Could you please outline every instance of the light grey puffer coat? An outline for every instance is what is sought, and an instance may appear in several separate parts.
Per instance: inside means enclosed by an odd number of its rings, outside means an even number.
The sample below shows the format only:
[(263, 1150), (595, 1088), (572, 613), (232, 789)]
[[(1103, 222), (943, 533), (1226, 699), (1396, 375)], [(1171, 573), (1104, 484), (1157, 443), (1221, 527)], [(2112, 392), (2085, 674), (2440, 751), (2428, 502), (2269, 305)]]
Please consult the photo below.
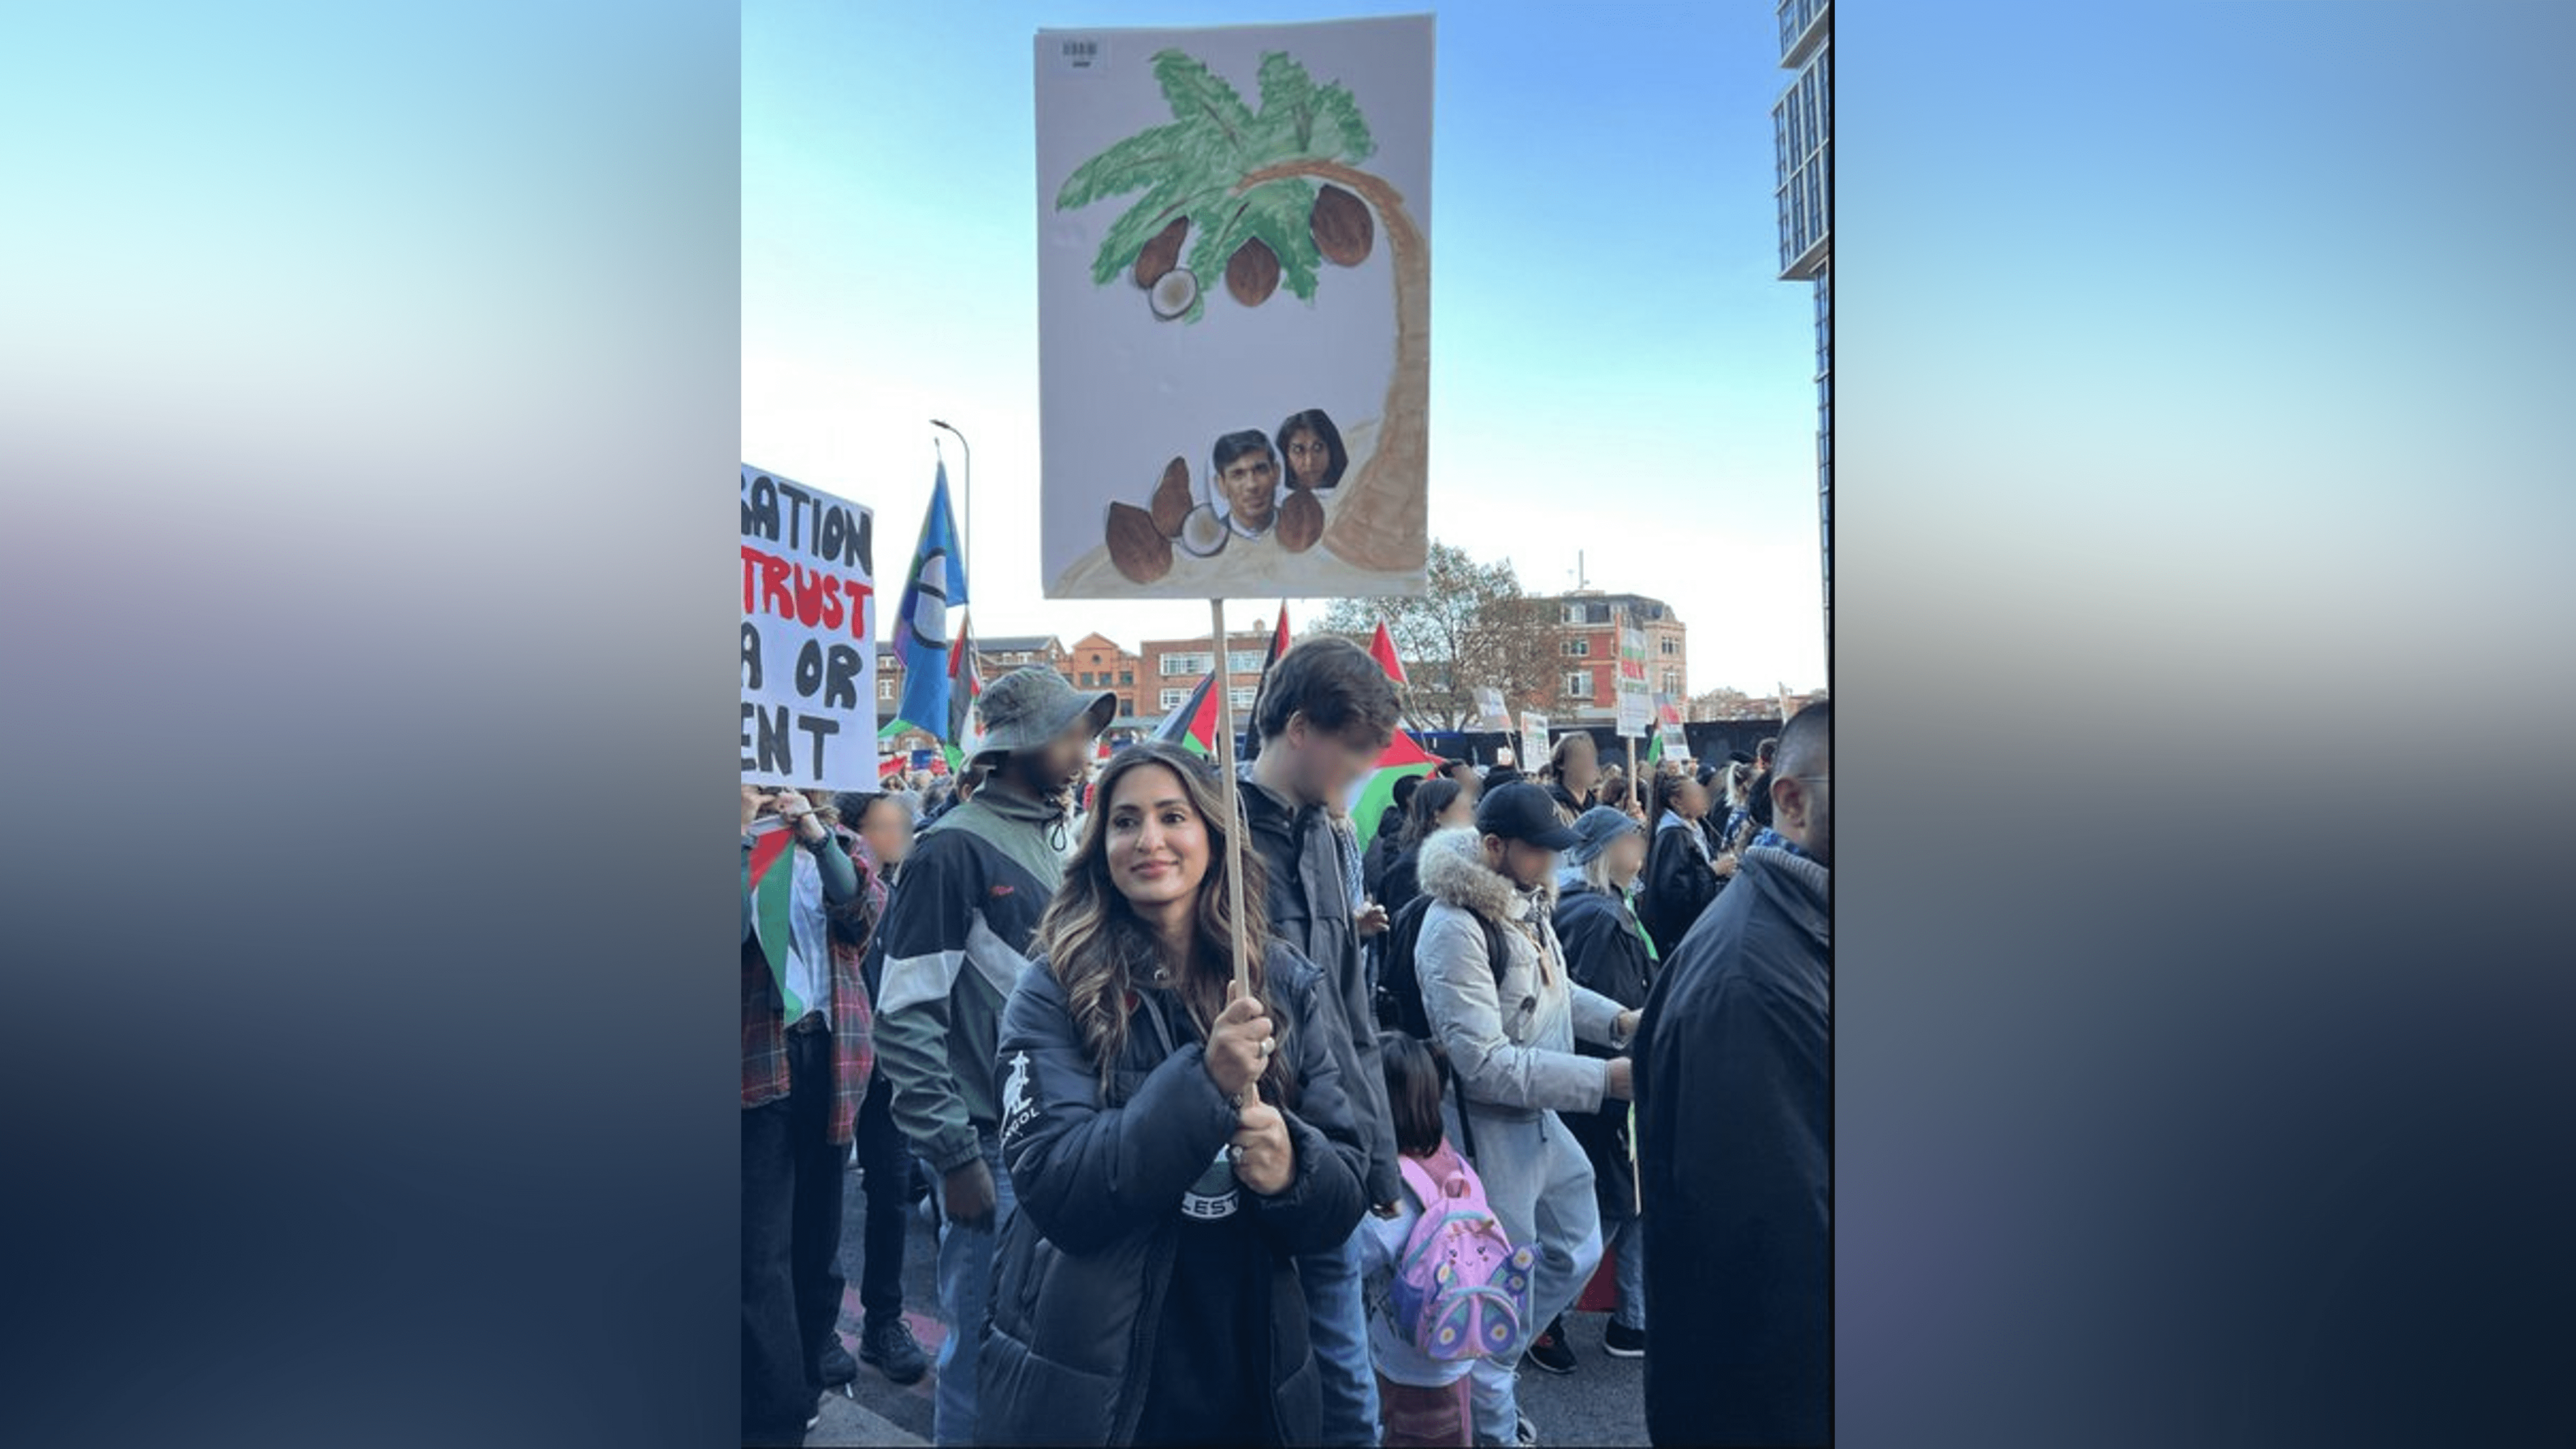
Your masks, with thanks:
[[(1431, 899), (1415, 953), (1424, 1009), (1435, 1039), (1447, 1054), (1466, 1101), (1485, 1116), (1527, 1120), (1544, 1111), (1591, 1112), (1602, 1106), (1608, 1082), (1608, 1061), (1575, 1053), (1577, 1039), (1616, 1049), (1625, 1045), (1614, 1036), (1619, 1003), (1572, 982), (1550, 922), (1556, 892), (1552, 882), (1526, 892), (1485, 864), (1481, 837), (1470, 826), (1438, 831), (1422, 844), (1419, 858), (1420, 886)], [(1497, 984), (1478, 917), (1499, 922), (1511, 958)]]

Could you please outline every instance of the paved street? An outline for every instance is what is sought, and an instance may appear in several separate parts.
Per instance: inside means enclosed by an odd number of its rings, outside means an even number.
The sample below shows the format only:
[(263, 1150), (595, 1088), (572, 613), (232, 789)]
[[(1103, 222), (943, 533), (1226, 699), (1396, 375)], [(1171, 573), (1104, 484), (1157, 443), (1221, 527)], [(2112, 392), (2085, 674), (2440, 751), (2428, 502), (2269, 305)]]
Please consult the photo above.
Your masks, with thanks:
[[(1567, 1316), (1568, 1332), (1580, 1363), (1576, 1372), (1564, 1378), (1526, 1371), (1522, 1378), (1522, 1411), (1535, 1422), (1544, 1444), (1577, 1446), (1645, 1444), (1641, 1360), (1612, 1359), (1599, 1348), (1607, 1315), (1576, 1313)], [(822, 1422), (805, 1442), (810, 1445), (916, 1445), (931, 1440), (934, 1372), (910, 1387), (897, 1387), (863, 1364), (852, 1396), (828, 1395)], [(924, 1349), (934, 1359), (944, 1333), (936, 1313), (934, 1242), (918, 1215), (907, 1241), (904, 1287), (907, 1315)], [(848, 1279), (840, 1328), (845, 1345), (855, 1353), (861, 1313), (857, 1286), (865, 1200), (853, 1170), (845, 1198), (843, 1266)]]

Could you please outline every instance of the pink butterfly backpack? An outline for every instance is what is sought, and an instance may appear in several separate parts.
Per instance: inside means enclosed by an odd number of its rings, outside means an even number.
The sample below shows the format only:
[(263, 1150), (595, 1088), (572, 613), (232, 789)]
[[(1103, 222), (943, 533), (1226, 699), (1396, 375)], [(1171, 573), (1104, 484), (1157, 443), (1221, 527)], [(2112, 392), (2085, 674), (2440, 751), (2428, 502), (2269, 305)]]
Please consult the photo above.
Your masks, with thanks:
[(1529, 1247), (1514, 1248), (1488, 1204), (1480, 1179), (1466, 1162), (1445, 1147), (1432, 1161), (1405, 1155), (1398, 1158), (1403, 1179), (1423, 1208), (1407, 1240), (1389, 1292), (1396, 1327), (1430, 1358), (1447, 1361), (1520, 1352), (1529, 1336), (1530, 1292), (1535, 1256)]

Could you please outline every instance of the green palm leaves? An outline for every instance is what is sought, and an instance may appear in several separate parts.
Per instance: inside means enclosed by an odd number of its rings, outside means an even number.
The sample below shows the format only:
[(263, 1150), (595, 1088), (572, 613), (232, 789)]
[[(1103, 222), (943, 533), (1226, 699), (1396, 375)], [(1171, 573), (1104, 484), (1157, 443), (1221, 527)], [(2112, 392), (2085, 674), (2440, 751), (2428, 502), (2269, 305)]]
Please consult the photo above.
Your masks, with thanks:
[[(1205, 291), (1197, 282), (1224, 270), (1236, 299), (1255, 306), (1280, 282), (1304, 301), (1314, 296), (1321, 261), (1313, 220), (1319, 196), (1315, 182), (1294, 172), (1298, 162), (1360, 163), (1375, 150), (1365, 120), (1344, 85), (1318, 85), (1301, 64), (1283, 52), (1265, 53), (1258, 72), (1260, 108), (1250, 108), (1230, 84), (1181, 50), (1167, 49), (1153, 57), (1152, 68), (1174, 118), (1106, 148), (1073, 171), (1056, 196), (1055, 208), (1064, 212), (1141, 190), (1144, 194), (1109, 228), (1094, 264), (1094, 283), (1107, 284), (1124, 271), (1155, 292), (1157, 314), (1194, 322), (1204, 314)], [(1176, 221), (1187, 221), (1186, 286), (1164, 280), (1180, 263), (1176, 247), (1164, 247), (1139, 267), (1147, 246)], [(1164, 307), (1187, 296), (1186, 306)]]

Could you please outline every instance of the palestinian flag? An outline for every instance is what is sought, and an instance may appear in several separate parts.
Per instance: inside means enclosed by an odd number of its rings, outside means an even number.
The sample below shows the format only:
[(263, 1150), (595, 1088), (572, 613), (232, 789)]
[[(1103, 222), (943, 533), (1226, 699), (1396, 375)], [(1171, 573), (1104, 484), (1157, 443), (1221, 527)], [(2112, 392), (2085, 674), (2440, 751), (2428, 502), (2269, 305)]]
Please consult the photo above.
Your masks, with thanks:
[(1211, 671), (1184, 702), (1158, 725), (1150, 737), (1154, 741), (1177, 745), (1196, 755), (1214, 757), (1219, 703), (1215, 690), (1218, 673)]
[(789, 986), (785, 969), (791, 941), (790, 924), (793, 872), (793, 833), (773, 815), (755, 821), (750, 832), (753, 837), (749, 868), (753, 907), (755, 936), (770, 967), (772, 979), (785, 1006), (784, 1021), (795, 1022), (806, 1014), (806, 1005)]
[(983, 691), (980, 658), (973, 641), (969, 619), (961, 614), (959, 631), (950, 648), (947, 662), (949, 715), (942, 753), (950, 769), (962, 769), (966, 761), (982, 744), (985, 733), (976, 709)]
[(1353, 826), (1362, 845), (1375, 839), (1385, 812), (1392, 806), (1395, 783), (1406, 776), (1426, 776), (1446, 761), (1424, 748), (1408, 734), (1400, 730), (1396, 732), (1371, 773), (1363, 778), (1354, 795), (1350, 811)]
[(1247, 763), (1258, 755), (1260, 746), (1258, 720), (1263, 695), (1266, 691), (1268, 675), (1289, 646), (1289, 631), (1284, 598), (1276, 615), (1274, 628), (1264, 661), (1260, 680), (1256, 688), (1252, 709), (1240, 722), (1243, 745), (1240, 758)]
[(1371, 656), (1400, 689), (1409, 685), (1409, 681), (1398, 657), (1395, 645), (1383, 620), (1378, 623), (1369, 650)]
[[(1364, 844), (1375, 840), (1384, 814), (1392, 805), (1395, 783), (1404, 777), (1427, 775), (1444, 761), (1424, 748), (1409, 735), (1398, 729), (1370, 774), (1364, 777), (1354, 795), (1350, 812), (1357, 839)], [(1381, 620), (1370, 647), (1370, 654), (1400, 689), (1408, 682), (1389, 632)]]

